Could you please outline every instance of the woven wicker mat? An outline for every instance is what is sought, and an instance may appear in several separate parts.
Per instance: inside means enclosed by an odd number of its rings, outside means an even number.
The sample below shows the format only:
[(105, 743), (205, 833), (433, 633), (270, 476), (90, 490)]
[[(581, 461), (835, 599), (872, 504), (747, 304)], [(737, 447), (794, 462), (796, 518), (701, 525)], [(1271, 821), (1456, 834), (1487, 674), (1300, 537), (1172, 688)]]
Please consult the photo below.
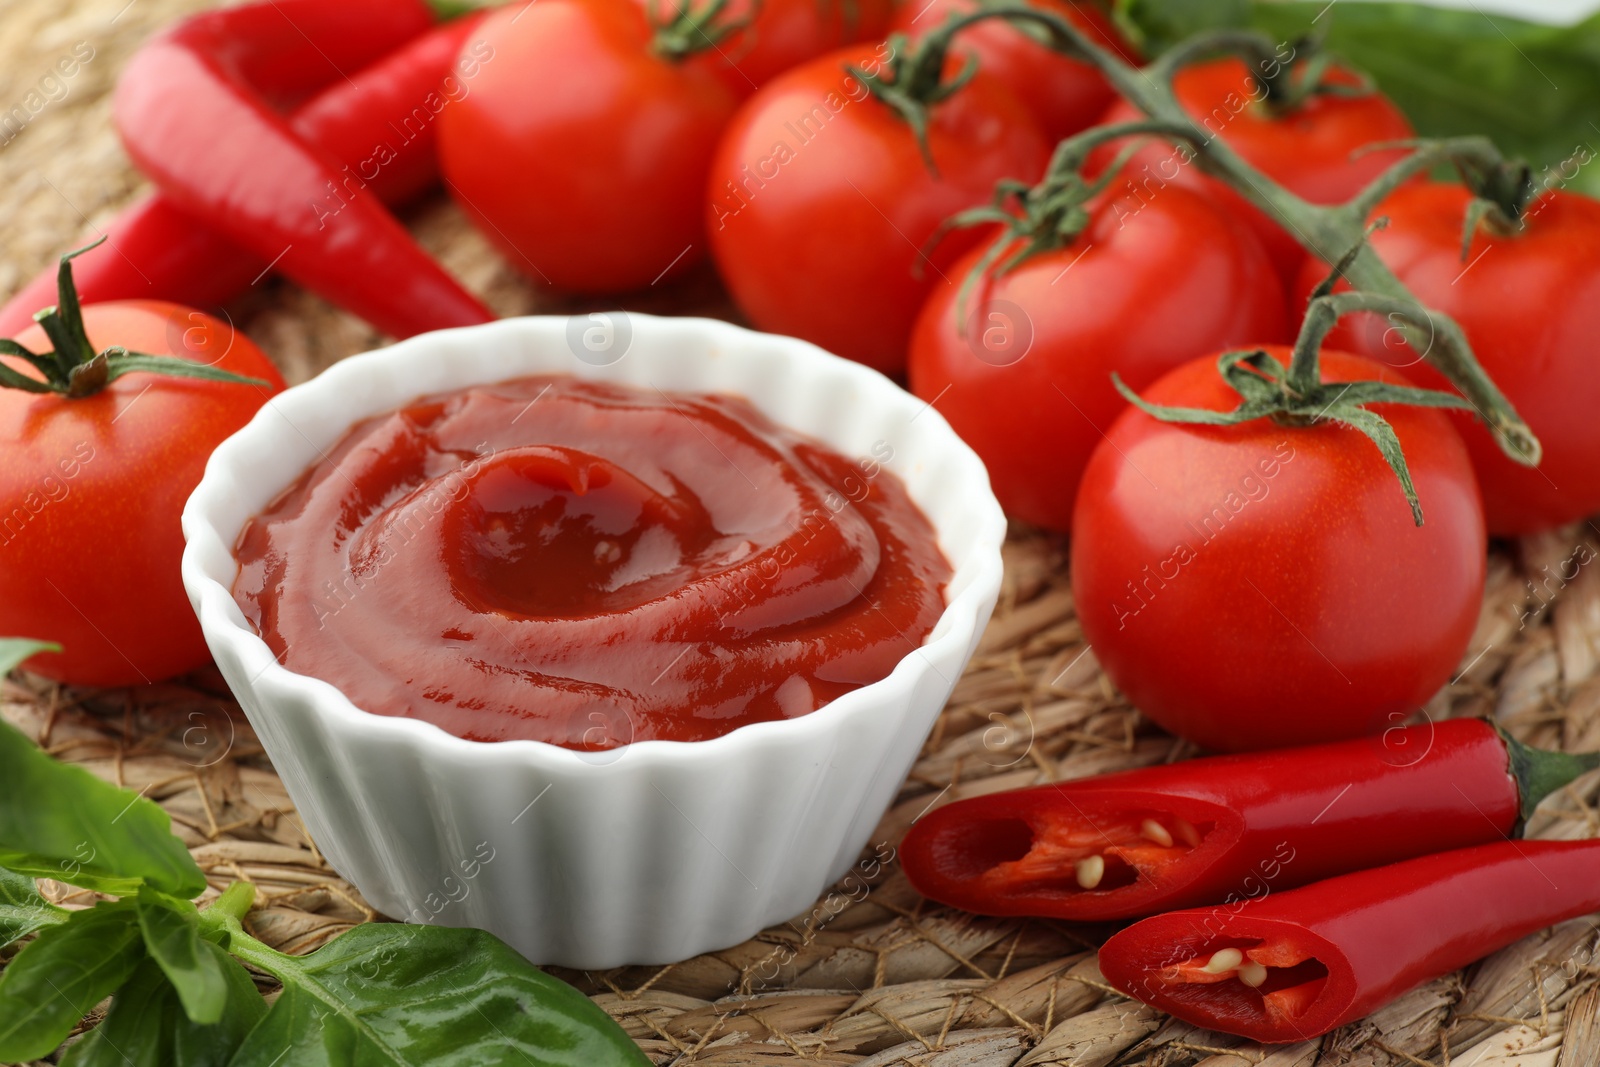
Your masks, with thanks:
[[(1146, 1065), (1207, 1067), (1428, 1064), (1593, 1067), (1600, 1062), (1599, 916), (1572, 922), (1527, 939), (1464, 973), (1424, 986), (1371, 1018), (1307, 1044), (1270, 1050), (1175, 1022), (1111, 991), (1100, 978), (1092, 952), (1106, 930), (1037, 921), (980, 919), (921, 900), (893, 863), (868, 864), (805, 914), (740, 946), (671, 966), (561, 975), (595, 996), (660, 1064), (981, 1067)], [(262, 905), (248, 920), (257, 936), (288, 951), (310, 951), (355, 924), (380, 918), (324, 862), (219, 677), (211, 673), (139, 691), (69, 691), (26, 677), (4, 683), (2, 713), (57, 755), (160, 801), (217, 886), (242, 878), (258, 883)], [(916, 816), (936, 801), (1184, 758), (1190, 749), (1153, 729), (1115, 694), (1079, 635), (1060, 540), (1017, 530), (1009, 542), (1003, 600), (981, 648), (867, 854), (885, 856)], [(56, 60), (87, 40), (96, 54), (0, 153), (0, 294), (10, 292), (140, 189), (110, 129), (108, 92), (131, 47), (154, 29), (200, 4), (188, 0), (0, 0), (0, 112), (27, 99)], [(1482, 617), (1459, 678), (1426, 709), (1431, 717), (1491, 713), (1527, 741), (1578, 750), (1600, 745), (1600, 567), (1562, 581), (1580, 544), (1600, 545), (1600, 529), (1587, 524), (1494, 550)], [(364, 325), (294, 286), (268, 279), (228, 311), (298, 382), (341, 357), (381, 343)], [(442, 198), (408, 216), (422, 242), (502, 314), (581, 309), (541, 297), (512, 274)], [(1536, 837), (1585, 837), (1600, 833), (1593, 776), (1548, 803), (1531, 828)], [(624, 302), (633, 310), (728, 315), (727, 303), (707, 271)], [(70, 890), (47, 883), (56, 899), (71, 901)]]

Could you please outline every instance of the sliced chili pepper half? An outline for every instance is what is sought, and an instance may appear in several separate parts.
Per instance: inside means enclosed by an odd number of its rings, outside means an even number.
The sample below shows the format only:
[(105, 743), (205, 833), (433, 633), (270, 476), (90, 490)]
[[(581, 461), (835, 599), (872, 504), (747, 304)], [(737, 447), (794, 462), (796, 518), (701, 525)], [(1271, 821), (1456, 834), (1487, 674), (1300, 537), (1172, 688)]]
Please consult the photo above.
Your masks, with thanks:
[(1209, 758), (956, 801), (921, 818), (906, 836), (900, 855), (914, 887), (933, 900), (979, 913), (1098, 920), (1126, 918), (1205, 903), (1238, 903), (1338, 874), (1514, 836), (1539, 799), (1597, 765), (1595, 758), (1543, 752), (1523, 746), (1484, 721), (1463, 719), (1390, 730), (1383, 737), (1245, 755)]
[(1263, 1042), (1280, 1043), (1310, 1039), (1373, 1012), (1415, 986), (1451, 972), (1549, 925), (1600, 910), (1600, 842), (1507, 841), (1424, 857), (1327, 880), (1231, 908), (1223, 906), (1172, 912), (1136, 923), (1112, 937), (1100, 950), (1099, 963), (1106, 980), (1120, 991), (1193, 1024)]

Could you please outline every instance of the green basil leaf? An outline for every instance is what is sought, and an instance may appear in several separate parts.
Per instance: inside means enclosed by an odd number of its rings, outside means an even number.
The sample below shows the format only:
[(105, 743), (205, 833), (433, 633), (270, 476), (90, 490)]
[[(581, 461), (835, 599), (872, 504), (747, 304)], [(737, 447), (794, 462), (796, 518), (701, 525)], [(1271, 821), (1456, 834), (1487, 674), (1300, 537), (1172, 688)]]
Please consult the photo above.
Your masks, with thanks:
[(173, 836), (168, 815), (153, 802), (104, 782), (83, 768), (57, 762), (17, 730), (0, 721), (0, 780), (7, 787), (0, 791), (0, 866), (21, 874), (54, 879), (112, 895), (133, 895), (143, 883), (185, 899), (200, 895), (206, 888), (206, 879), (180, 840)]
[(136, 907), (147, 950), (176, 990), (188, 1019), (195, 1024), (214, 1024), (222, 1017), (228, 992), (221, 966), (213, 953), (206, 951), (207, 943), (202, 940), (197, 909), (190, 902), (176, 900), (145, 886), (139, 890)]
[(229, 1005), (220, 1022), (212, 1025), (196, 1025), (187, 1018), (177, 992), (155, 960), (147, 960), (115, 994), (106, 1020), (74, 1045), (61, 1061), (62, 1067), (226, 1067), (252, 1027), (267, 1013), (266, 1005), (246, 970), (216, 946), (203, 941), (204, 950), (217, 960)]
[(38, 892), (33, 878), (0, 869), (0, 949), (44, 927), (65, 922), (69, 912), (48, 903)]
[(205, 951), (215, 958), (221, 970), (227, 991), (227, 1007), (220, 1022), (213, 1025), (195, 1025), (185, 1018), (181, 1010), (175, 1013), (174, 1041), (172, 1067), (218, 1067), (230, 1063), (250, 1032), (267, 1015), (268, 1007), (250, 974), (224, 950), (211, 942), (202, 942)]
[(138, 967), (133, 976), (115, 992), (109, 1013), (100, 1025), (73, 1044), (61, 1060), (62, 1067), (167, 1067), (172, 1063), (171, 1031), (181, 1013), (176, 994), (157, 964), (148, 960)]
[(576, 990), (538, 970), (497, 938), (479, 930), (369, 923), (344, 934), (307, 957), (285, 956), (235, 932), (231, 950), (247, 962), (276, 976), (286, 986), (265, 1019), (252, 1031), (231, 1067), (375, 1065), (449, 1067), (649, 1067), (643, 1053), (600, 1008)]
[(0, 678), (8, 674), (36, 653), (44, 651), (60, 652), (60, 646), (52, 643), (29, 639), (15, 638), (0, 638)]
[(125, 982), (144, 957), (144, 948), (134, 907), (130, 902), (116, 901), (73, 913), (64, 923), (46, 929), (20, 951), (0, 975), (0, 1062), (7, 1063), (39, 1059), (56, 1049), (88, 1011)]

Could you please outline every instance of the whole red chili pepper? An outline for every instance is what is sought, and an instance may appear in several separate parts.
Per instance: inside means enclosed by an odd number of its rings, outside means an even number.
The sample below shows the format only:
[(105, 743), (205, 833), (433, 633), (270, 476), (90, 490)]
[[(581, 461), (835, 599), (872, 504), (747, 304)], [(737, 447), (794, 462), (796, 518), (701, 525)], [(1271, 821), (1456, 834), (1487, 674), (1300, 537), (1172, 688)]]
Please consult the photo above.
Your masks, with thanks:
[[(329, 66), (325, 69), (330, 84), (293, 112), (289, 122), (297, 134), (363, 176), (370, 191), (386, 204), (401, 205), (437, 182), (436, 130), (430, 119), (436, 101), (452, 98), (448, 82), (465, 39), (482, 16), (474, 14), (440, 25), (405, 43), (346, 79)], [(163, 299), (193, 307), (212, 308), (238, 295), (267, 270), (267, 261), (242, 248), (181, 210), (158, 192), (138, 200), (102, 228), (108, 243), (76, 258), (74, 268), (78, 290), (84, 303), (143, 298)], [(0, 336), (11, 336), (31, 325), (33, 312), (54, 302), (57, 279), (52, 265), (0, 307)], [(393, 34), (384, 33), (373, 39), (387, 45)], [(365, 165), (381, 156), (388, 160), (374, 167)]]
[(1229, 905), (1338, 874), (1515, 835), (1540, 799), (1600, 763), (1600, 758), (1532, 750), (1480, 720), (1464, 719), (1388, 731), (1381, 738), (1203, 759), (962, 800), (927, 814), (907, 834), (900, 855), (913, 886), (936, 901), (979, 913), (1098, 920), (1146, 915), (1169, 908), (1221, 902)]
[(314, 86), (329, 62), (341, 71), (357, 49), (348, 42), (380, 26), (403, 41), (424, 32), (433, 17), (421, 0), (271, 0), (267, 3), (211, 11), (190, 18), (145, 44), (126, 67), (115, 96), (115, 120), (130, 157), (175, 205), (301, 283), (395, 336), (486, 321), (493, 317), (419, 247), (358, 178), (349, 178), (330, 154), (302, 140), (257, 84), (269, 75), (277, 98)]
[(466, 96), (479, 65), (493, 58), (488, 51), (457, 59), (485, 13), (475, 12), (432, 28), (349, 78), (340, 78), (295, 111), (289, 123), (296, 134), (310, 144), (328, 152), (385, 204), (404, 204), (439, 183), (436, 116), (443, 107)]
[(1573, 842), (1510, 841), (1431, 855), (1332, 879), (1247, 903), (1241, 909), (1205, 908), (1168, 913), (1136, 923), (1113, 936), (1099, 951), (1100, 968), (1107, 981), (1122, 992), (1193, 1024), (1263, 1042), (1278, 1043), (1310, 1039), (1374, 1011), (1414, 986), (1458, 969), (1549, 925), (1600, 910), (1600, 839)]
[[(186, 214), (157, 192), (142, 197), (100, 229), (107, 242), (81, 254), (74, 262), (75, 280), (84, 304), (130, 299), (161, 299), (193, 308), (211, 309), (240, 293), (266, 269), (266, 263)], [(54, 266), (40, 273), (0, 307), (0, 336), (13, 336), (30, 326), (33, 312), (56, 303), (56, 271)]]

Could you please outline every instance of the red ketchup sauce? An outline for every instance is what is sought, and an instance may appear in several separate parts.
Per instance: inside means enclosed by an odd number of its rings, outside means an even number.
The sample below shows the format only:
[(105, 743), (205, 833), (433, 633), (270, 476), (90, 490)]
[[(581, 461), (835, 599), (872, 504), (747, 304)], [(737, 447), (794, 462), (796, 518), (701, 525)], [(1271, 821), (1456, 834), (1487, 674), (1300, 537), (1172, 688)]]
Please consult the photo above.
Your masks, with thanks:
[(361, 423), (241, 531), (234, 598), (286, 668), (330, 682), (368, 713), (419, 718), (472, 740), (533, 739), (590, 751), (651, 739), (690, 741), (715, 737), (750, 723), (803, 716), (850, 690), (882, 679), (926, 638), (942, 612), (950, 571), (928, 522), (884, 464), (893, 450), (880, 442), (871, 459), (854, 461), (768, 420), (743, 400), (543, 377), (440, 394)]

